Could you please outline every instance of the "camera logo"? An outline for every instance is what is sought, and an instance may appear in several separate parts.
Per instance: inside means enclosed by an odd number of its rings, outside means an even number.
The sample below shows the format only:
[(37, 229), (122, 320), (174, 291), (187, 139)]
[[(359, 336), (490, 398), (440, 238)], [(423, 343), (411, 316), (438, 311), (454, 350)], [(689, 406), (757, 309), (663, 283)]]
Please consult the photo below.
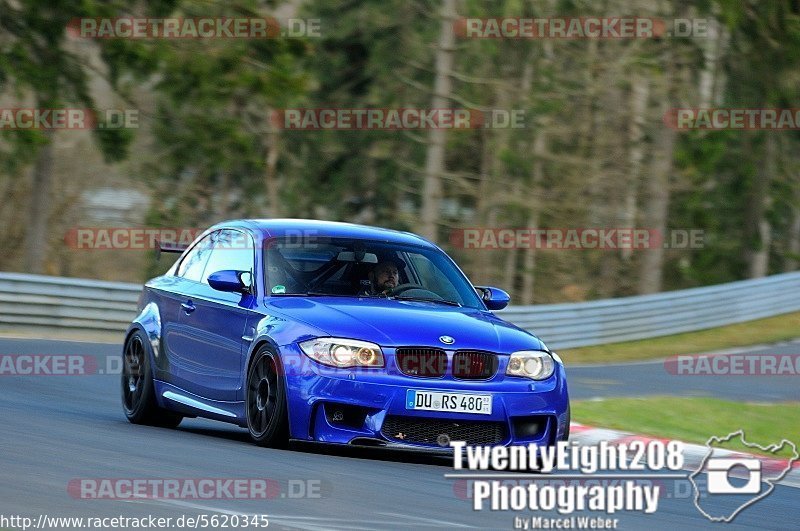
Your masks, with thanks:
[[(786, 439), (774, 444), (762, 446), (747, 441), (743, 430), (739, 430), (722, 437), (713, 436), (705, 443), (708, 450), (697, 469), (688, 476), (694, 490), (694, 505), (705, 517), (714, 522), (731, 522), (742, 510), (768, 496), (774, 489), (776, 484), (786, 476), (800, 456), (794, 443)], [(763, 455), (763, 457), (730, 450), (731, 443), (737, 443)]]
[[(761, 464), (758, 459), (738, 458), (709, 458), (707, 464), (707, 490), (709, 494), (758, 494), (761, 488)], [(749, 471), (747, 481), (744, 485), (736, 486), (731, 479), (736, 476), (737, 471)]]

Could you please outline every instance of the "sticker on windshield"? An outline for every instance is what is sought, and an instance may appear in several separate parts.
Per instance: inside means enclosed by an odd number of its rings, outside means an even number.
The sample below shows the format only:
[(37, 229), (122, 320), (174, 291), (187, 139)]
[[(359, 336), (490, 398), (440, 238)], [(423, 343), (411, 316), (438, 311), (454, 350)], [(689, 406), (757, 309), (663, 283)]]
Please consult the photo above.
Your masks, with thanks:
[(284, 294), (286, 293), (286, 289), (284, 285), (275, 285), (270, 291), (274, 294)]

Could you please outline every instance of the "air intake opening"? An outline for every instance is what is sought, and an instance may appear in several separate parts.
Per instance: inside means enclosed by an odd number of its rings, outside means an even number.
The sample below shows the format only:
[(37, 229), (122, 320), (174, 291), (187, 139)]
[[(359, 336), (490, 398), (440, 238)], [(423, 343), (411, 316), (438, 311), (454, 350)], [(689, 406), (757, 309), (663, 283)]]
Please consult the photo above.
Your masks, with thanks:
[(536, 416), (516, 417), (511, 418), (515, 437), (518, 440), (533, 440), (541, 438), (547, 428), (550, 417), (546, 415), (534, 415)]
[(483, 421), (457, 421), (442, 419), (411, 417), (390, 415), (387, 416), (381, 429), (382, 434), (387, 438), (401, 442), (431, 445), (431, 446), (448, 447), (450, 441), (466, 441), (469, 445), (501, 444), (506, 438), (506, 424), (501, 422)]
[(351, 405), (332, 403), (324, 403), (325, 416), (330, 426), (354, 429), (362, 429), (364, 425), (366, 417), (369, 412), (367, 408)]

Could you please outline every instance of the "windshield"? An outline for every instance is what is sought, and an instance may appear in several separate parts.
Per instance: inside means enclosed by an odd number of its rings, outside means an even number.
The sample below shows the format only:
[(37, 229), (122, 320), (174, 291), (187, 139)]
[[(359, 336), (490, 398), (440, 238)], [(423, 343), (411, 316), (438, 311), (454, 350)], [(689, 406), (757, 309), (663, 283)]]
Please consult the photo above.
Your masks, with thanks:
[(363, 239), (321, 239), (305, 240), (277, 238), (265, 242), (265, 250), (267, 293), (277, 296), (315, 296), (382, 297), (396, 299), (418, 300), (483, 309), (483, 305), (473, 287), (445, 254), (439, 250)]

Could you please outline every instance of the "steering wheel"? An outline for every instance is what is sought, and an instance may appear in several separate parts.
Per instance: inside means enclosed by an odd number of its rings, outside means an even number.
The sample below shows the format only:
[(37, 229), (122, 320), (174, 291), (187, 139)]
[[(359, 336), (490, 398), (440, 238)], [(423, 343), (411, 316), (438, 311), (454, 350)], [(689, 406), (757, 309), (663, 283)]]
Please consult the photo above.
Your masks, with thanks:
[(442, 299), (442, 297), (436, 293), (418, 284), (410, 283), (399, 285), (390, 291), (391, 296), (396, 296), (400, 294), (413, 289), (417, 289), (428, 293), (437, 299)]

